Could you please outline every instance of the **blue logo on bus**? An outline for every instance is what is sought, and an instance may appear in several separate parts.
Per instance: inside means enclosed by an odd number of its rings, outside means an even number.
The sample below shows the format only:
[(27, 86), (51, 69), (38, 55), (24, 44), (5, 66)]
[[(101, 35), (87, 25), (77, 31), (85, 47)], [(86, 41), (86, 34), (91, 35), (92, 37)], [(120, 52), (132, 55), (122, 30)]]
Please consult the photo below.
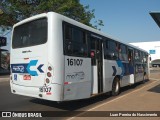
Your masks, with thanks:
[(24, 66), (22, 65), (18, 65), (20, 66), (13, 66), (13, 70), (19, 72), (24, 72)]
[(14, 74), (14, 80), (17, 80), (17, 74)]
[(40, 64), (37, 68), (38, 69), (34, 70), (29, 69), (33, 66), (36, 66), (38, 61), (39, 60), (32, 60), (28, 63), (20, 64), (11, 64), (12, 72), (13, 73), (28, 73), (33, 76), (38, 76), (37, 70), (38, 71), (41, 73), (45, 73), (44, 72), (42, 69), (42, 68), (44, 64)]

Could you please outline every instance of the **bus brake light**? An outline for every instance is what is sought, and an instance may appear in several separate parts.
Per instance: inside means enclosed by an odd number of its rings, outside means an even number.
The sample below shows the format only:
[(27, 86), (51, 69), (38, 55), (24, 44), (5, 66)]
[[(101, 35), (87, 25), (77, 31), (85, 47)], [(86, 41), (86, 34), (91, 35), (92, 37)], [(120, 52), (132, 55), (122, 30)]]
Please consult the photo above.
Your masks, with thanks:
[(91, 58), (95, 57), (95, 52), (93, 51), (92, 50), (90, 56), (91, 54)]
[(47, 72), (47, 76), (50, 77), (52, 76), (50, 72)]

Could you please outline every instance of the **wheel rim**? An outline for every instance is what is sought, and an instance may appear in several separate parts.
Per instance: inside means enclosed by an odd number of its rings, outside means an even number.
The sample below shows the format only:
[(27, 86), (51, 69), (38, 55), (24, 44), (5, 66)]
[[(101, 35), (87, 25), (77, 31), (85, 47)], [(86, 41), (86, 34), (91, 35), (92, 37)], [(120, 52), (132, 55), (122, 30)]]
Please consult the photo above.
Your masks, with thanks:
[(117, 81), (116, 83), (115, 90), (116, 94), (119, 90), (119, 85)]

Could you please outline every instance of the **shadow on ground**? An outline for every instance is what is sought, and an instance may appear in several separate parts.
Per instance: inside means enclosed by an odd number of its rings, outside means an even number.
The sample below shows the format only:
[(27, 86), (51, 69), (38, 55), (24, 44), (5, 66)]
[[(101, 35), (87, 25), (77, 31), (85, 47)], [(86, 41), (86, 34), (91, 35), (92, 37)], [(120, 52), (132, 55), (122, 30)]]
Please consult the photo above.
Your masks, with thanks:
[[(57, 108), (63, 111), (74, 111), (84, 108), (88, 107), (92, 105), (99, 104), (104, 101), (106, 101), (106, 102), (117, 97), (118, 96), (112, 96), (108, 93), (107, 93), (97, 96), (87, 99), (78, 100), (70, 101), (63, 102), (59, 103), (52, 101), (37, 99), (33, 99), (29, 101), (36, 104), (39, 104), (51, 107)], [(121, 88), (121, 92), (120, 95), (126, 94), (125, 93), (133, 90), (144, 85), (144, 84), (148, 82), (148, 80), (146, 80), (145, 83), (143, 82), (138, 83), (131, 86), (128, 86)]]
[(160, 84), (148, 90), (150, 92), (160, 93)]

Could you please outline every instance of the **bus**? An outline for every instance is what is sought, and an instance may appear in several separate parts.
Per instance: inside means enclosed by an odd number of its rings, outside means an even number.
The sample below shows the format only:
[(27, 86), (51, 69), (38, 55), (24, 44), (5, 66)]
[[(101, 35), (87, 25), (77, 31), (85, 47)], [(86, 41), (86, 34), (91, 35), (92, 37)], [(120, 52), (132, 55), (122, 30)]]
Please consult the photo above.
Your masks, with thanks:
[(33, 16), (19, 22), (13, 26), (12, 34), (11, 47), (11, 56), (10, 63), (11, 71), (10, 82), (11, 92), (15, 94), (33, 97), (41, 99), (49, 100), (58, 102), (82, 99), (89, 98), (101, 94), (110, 92), (113, 95), (118, 95), (120, 92), (120, 88), (126, 86), (134, 84), (141, 81), (145, 80), (149, 74), (148, 53), (141, 49), (125, 43), (106, 35), (98, 30), (94, 29), (74, 20), (54, 12), (49, 12)]

